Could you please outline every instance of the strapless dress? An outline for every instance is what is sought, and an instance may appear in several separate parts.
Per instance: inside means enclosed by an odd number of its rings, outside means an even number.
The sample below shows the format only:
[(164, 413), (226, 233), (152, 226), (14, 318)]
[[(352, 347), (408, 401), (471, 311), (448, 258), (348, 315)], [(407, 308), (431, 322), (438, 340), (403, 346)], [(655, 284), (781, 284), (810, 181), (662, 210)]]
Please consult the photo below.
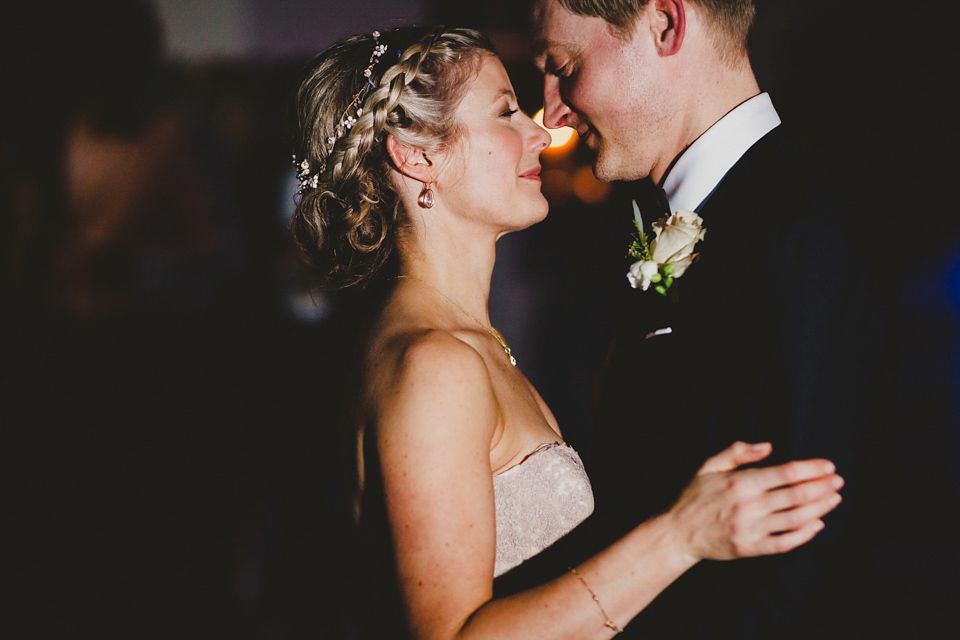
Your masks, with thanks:
[(576, 527), (594, 511), (594, 500), (591, 486), (580, 457), (573, 448), (564, 443), (548, 443), (539, 447), (518, 464), (499, 474), (493, 476), (496, 520), (496, 551), (494, 577), (499, 576), (542, 551)]

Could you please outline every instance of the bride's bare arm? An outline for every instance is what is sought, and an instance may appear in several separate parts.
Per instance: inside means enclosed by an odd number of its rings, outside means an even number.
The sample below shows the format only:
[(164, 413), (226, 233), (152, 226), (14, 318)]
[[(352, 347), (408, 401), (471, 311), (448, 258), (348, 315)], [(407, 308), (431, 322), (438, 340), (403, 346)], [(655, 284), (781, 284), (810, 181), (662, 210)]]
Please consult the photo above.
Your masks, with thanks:
[[(448, 334), (434, 332), (418, 339), (404, 350), (390, 383), (381, 389), (376, 428), (389, 521), (394, 542), (401, 594), (413, 637), (425, 639), (480, 638), (606, 638), (614, 635), (581, 579), (570, 573), (541, 586), (507, 598), (492, 600), (492, 580), (496, 546), (494, 502), (489, 452), (500, 411), (484, 361), (475, 350)], [(818, 460), (795, 462), (777, 467), (736, 471), (735, 467), (768, 456), (769, 445), (751, 446), (740, 443), (708, 460), (670, 512), (646, 522), (577, 568), (615, 624), (624, 625), (683, 572), (704, 558), (725, 559), (787, 551), (811, 539), (822, 526), (820, 518), (837, 504), (839, 479), (828, 461)]]

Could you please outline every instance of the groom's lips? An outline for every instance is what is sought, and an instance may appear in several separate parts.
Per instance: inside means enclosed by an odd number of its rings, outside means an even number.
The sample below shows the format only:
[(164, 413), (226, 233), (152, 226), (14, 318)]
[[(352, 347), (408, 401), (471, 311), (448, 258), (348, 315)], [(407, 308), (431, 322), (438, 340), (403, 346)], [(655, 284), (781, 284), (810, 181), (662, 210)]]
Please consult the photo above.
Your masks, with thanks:
[(583, 139), (588, 148), (593, 149), (596, 144), (597, 144), (599, 137), (593, 128), (588, 126), (589, 127), (585, 127), (583, 131), (578, 131), (578, 135)]

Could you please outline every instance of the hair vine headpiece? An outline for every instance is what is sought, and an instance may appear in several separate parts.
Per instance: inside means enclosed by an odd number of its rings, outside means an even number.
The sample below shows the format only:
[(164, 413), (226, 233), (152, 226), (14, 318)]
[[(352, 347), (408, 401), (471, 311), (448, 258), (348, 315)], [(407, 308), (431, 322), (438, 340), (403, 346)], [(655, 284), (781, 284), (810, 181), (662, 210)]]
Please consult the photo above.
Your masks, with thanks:
[[(328, 157), (336, 142), (352, 129), (363, 112), (362, 106), (368, 90), (377, 87), (372, 79), (373, 70), (379, 59), (387, 50), (387, 46), (379, 41), (380, 31), (372, 31), (374, 43), (368, 65), (362, 73), (368, 82), (355, 94), (342, 115), (334, 130), (334, 135), (327, 137), (325, 141), (325, 147)], [(307, 158), (298, 163), (294, 153), (293, 162), (297, 169), (297, 175), (299, 182), (298, 194), (309, 188), (317, 188), (320, 174), (324, 173), (326, 166), (326, 161), (322, 162), (317, 172), (311, 175), (310, 164)]]

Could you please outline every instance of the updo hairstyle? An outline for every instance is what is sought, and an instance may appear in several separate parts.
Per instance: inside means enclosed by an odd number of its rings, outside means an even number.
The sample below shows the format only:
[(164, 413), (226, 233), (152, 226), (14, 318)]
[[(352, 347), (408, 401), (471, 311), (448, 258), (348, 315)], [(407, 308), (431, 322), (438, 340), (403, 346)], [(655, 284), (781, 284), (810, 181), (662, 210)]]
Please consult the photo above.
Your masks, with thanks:
[[(399, 143), (438, 152), (457, 140), (459, 131), (453, 114), (465, 92), (466, 80), (478, 73), (484, 54), (494, 52), (489, 39), (474, 30), (402, 28), (380, 33), (378, 40), (387, 50), (376, 60), (369, 80), (363, 73), (370, 65), (375, 39), (369, 34), (352, 36), (335, 43), (312, 62), (297, 95), (299, 138), (296, 163), (308, 162), (293, 222), (293, 232), (325, 289), (340, 289), (367, 282), (389, 261), (395, 250), (398, 229), (408, 220), (390, 177), (391, 161), (386, 149), (387, 135), (393, 135)], [(353, 114), (359, 104), (363, 108), (352, 127), (337, 139), (328, 155), (327, 142), (343, 118)], [(316, 186), (305, 184), (316, 176)], [(361, 101), (352, 104), (359, 93)]]

